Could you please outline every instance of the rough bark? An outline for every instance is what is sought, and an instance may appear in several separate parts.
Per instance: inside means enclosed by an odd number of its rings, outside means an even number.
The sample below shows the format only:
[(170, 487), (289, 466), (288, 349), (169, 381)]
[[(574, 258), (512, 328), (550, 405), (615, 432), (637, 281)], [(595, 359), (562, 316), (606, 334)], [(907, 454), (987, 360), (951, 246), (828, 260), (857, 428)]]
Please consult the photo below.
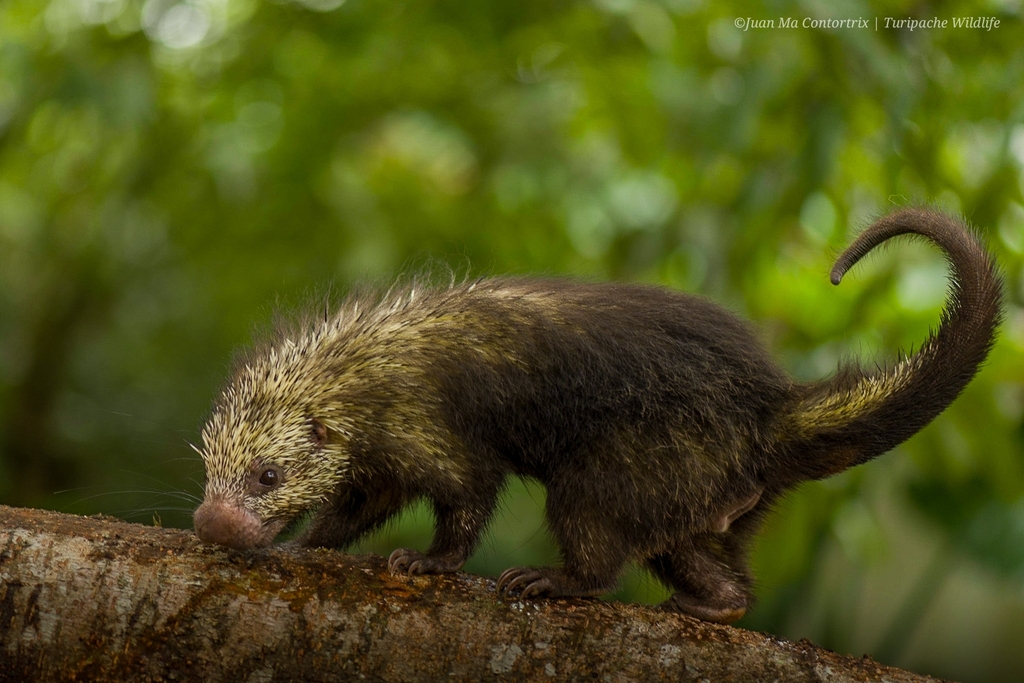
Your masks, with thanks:
[(915, 681), (936, 680), (823, 650), (806, 641), (792, 643), (758, 633), (709, 624), (643, 606), (583, 600), (504, 603), (495, 599), (492, 579), (466, 575), (406, 578), (389, 576), (382, 558), (278, 546), (245, 554), (200, 544), (191, 532), (140, 526), (105, 517), (88, 518), (0, 506), (0, 681), (63, 680), (117, 681), (136, 680), (272, 681), (289, 680), (436, 681), (440, 680), (767, 681)]

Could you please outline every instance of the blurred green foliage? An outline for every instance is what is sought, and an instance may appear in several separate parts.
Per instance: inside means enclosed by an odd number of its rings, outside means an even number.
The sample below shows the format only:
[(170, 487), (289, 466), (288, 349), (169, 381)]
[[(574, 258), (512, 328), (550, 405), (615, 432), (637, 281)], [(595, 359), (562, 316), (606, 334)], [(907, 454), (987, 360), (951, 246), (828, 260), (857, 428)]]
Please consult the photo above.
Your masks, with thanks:
[[(699, 0), (597, 0), (593, 2), (341, 0), (6, 0), (0, 14), (0, 501), (185, 526), (201, 486), (202, 465), (190, 448), (232, 354), (275, 309), (295, 306), (308, 292), (440, 263), (462, 274), (536, 272), (655, 282), (704, 293), (760, 323), (772, 348), (798, 379), (821, 377), (846, 355), (883, 361), (923, 340), (944, 299), (945, 264), (931, 247), (904, 242), (869, 259), (836, 289), (826, 279), (831, 257), (871, 218), (899, 204), (922, 202), (964, 214), (981, 229), (1006, 270), (1010, 306), (1003, 334), (984, 371), (949, 412), (893, 454), (826, 482), (808, 484), (782, 502), (754, 551), (761, 603), (743, 624), (963, 680), (1018, 680), (1024, 652), (1024, 321), (1021, 268), (1024, 251), (1024, 40), (1020, 0), (952, 2), (703, 2)], [(513, 562), (549, 562), (557, 557), (542, 524), (542, 487), (517, 484), (469, 569), (494, 574)], [(739, 29), (735, 19), (747, 18), (996, 16), (995, 30)], [(399, 543), (423, 544), (431, 526), (422, 508), (363, 546), (385, 552)], [(953, 611), (940, 630), (928, 627), (939, 595), (965, 585), (986, 600), (944, 598)], [(633, 572), (617, 597), (654, 601), (665, 595), (653, 580)]]

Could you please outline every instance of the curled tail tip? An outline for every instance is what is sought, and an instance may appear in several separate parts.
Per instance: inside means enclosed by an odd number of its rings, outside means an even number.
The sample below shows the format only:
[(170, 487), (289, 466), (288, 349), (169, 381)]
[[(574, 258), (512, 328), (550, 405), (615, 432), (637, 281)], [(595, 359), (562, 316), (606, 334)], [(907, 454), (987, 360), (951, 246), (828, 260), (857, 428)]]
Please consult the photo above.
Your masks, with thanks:
[(846, 250), (835, 262), (830, 272), (830, 280), (833, 285), (839, 285), (845, 275), (850, 269), (855, 264), (868, 252), (862, 249), (855, 249), (851, 247)]

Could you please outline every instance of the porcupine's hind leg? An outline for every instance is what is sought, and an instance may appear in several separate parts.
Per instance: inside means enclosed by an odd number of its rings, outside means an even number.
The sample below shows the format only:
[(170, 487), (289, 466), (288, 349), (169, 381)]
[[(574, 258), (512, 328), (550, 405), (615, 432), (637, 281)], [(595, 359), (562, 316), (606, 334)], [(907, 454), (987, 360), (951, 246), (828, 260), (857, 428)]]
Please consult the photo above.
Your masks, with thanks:
[(665, 549), (649, 558), (645, 563), (653, 573), (677, 592), (661, 605), (665, 609), (681, 612), (703, 620), (721, 623), (731, 623), (742, 617), (752, 600), (750, 590), (751, 580), (746, 570), (745, 555), (746, 541), (756, 531), (761, 514), (751, 513), (762, 501), (764, 489), (758, 488), (732, 501), (710, 520), (710, 530), (691, 535), (681, 535)]
[(744, 615), (752, 601), (750, 589), (751, 580), (745, 566), (744, 543), (737, 530), (730, 530), (723, 533), (707, 532), (681, 539), (669, 550), (649, 558), (645, 563), (652, 573), (677, 591), (660, 606), (668, 610), (680, 612), (707, 621), (727, 624), (736, 621)]

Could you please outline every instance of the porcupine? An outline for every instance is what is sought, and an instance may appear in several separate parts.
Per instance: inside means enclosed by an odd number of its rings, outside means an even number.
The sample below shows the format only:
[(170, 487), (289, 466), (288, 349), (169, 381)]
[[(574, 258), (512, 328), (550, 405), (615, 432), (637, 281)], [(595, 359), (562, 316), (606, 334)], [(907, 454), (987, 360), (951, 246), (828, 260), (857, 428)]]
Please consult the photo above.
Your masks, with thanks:
[(396, 549), (388, 561), (391, 571), (422, 574), (458, 571), (472, 553), (508, 476), (532, 477), (546, 485), (546, 519), (562, 554), (562, 567), (511, 568), (498, 577), (498, 594), (524, 597), (595, 596), (612, 589), (625, 562), (640, 561), (675, 591), (663, 606), (709, 621), (729, 623), (743, 615), (753, 599), (745, 549), (773, 500), (802, 481), (827, 477), (885, 453), (921, 429), (958, 396), (988, 354), (1001, 318), (1001, 281), (994, 262), (967, 227), (950, 217), (922, 209), (906, 209), (881, 219), (865, 230), (837, 260), (830, 276), (834, 284), (870, 250), (896, 235), (918, 234), (940, 246), (951, 267), (950, 288), (939, 326), (916, 352), (888, 368), (867, 371), (848, 363), (826, 380), (795, 383), (770, 357), (747, 322), (704, 298), (650, 286), (517, 278), (487, 279), (441, 288), (398, 287), (380, 298), (351, 297), (337, 311), (250, 352), (238, 365), (202, 433), (206, 478), (204, 503), (195, 511), (195, 531), (201, 539), (242, 550), (267, 545), (298, 515), (317, 509), (298, 543), (343, 548), (384, 523), (413, 500), (425, 498), (433, 508), (436, 530), (428, 551)]

